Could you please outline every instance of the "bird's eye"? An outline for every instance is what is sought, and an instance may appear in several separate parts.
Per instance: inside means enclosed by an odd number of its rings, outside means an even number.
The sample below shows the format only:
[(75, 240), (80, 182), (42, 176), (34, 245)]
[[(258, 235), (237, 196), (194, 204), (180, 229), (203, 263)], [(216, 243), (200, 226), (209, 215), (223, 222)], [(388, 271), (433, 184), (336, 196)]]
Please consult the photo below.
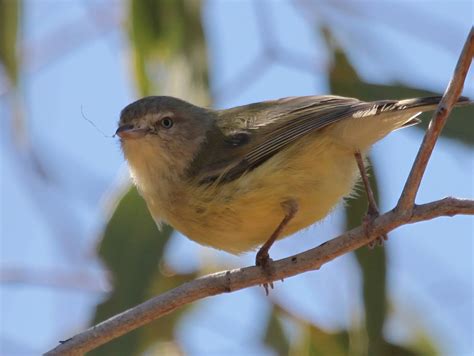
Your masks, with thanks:
[(172, 127), (173, 125), (173, 120), (169, 117), (165, 117), (160, 120), (160, 122), (161, 126), (166, 129), (168, 129)]

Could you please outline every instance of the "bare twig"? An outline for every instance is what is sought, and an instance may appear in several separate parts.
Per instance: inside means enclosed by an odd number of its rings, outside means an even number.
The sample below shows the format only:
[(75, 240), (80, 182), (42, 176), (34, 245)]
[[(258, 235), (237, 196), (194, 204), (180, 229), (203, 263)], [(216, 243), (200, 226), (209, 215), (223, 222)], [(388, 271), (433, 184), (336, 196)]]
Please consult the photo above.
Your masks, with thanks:
[(414, 204), (417, 193), (423, 176), (435, 144), (455, 103), (457, 102), (463, 88), (465, 79), (474, 55), (474, 28), (471, 28), (460, 56), (451, 80), (431, 120), (416, 158), (404, 187), (403, 191), (397, 205), (397, 209), (408, 217)]
[(428, 220), (442, 216), (467, 215), (474, 215), (474, 200), (448, 198), (421, 205), (415, 205), (414, 200), (431, 153), (441, 130), (452, 107), (459, 97), (465, 76), (471, 62), (474, 51), (474, 34), (471, 30), (461, 55), (452, 80), (446, 91), (424, 139), (398, 204), (396, 208), (374, 219), (369, 234), (361, 225), (315, 248), (287, 258), (273, 262), (271, 276), (259, 267), (249, 267), (212, 274), (184, 284), (113, 317), (71, 338), (45, 354), (48, 355), (78, 355), (88, 351), (194, 301), (218, 294), (233, 292), (245, 288), (283, 279), (305, 272), (318, 269), (324, 264), (344, 254), (366, 245), (378, 237), (402, 225)]

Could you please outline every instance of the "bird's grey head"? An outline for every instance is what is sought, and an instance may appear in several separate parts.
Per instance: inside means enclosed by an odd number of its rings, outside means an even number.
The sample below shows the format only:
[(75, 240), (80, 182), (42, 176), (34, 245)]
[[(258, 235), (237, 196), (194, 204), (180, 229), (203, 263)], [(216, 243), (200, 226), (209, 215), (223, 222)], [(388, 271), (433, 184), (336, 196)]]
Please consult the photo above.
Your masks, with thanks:
[(164, 96), (150, 96), (141, 99), (127, 106), (122, 110), (116, 134), (120, 137), (124, 153), (131, 166), (138, 164), (140, 160), (149, 165), (161, 160), (166, 166), (161, 168), (170, 169), (174, 166), (186, 164), (191, 161), (206, 137), (206, 133), (212, 125), (213, 117), (212, 110), (205, 109), (176, 98)]
[(192, 139), (191, 135), (196, 134), (200, 126), (207, 127), (208, 115), (208, 110), (201, 108), (179, 99), (165, 96), (149, 96), (138, 100), (130, 104), (123, 109), (120, 116), (119, 126), (116, 133), (121, 139), (132, 139), (141, 138), (150, 135), (159, 136), (167, 140), (173, 136), (179, 136)]

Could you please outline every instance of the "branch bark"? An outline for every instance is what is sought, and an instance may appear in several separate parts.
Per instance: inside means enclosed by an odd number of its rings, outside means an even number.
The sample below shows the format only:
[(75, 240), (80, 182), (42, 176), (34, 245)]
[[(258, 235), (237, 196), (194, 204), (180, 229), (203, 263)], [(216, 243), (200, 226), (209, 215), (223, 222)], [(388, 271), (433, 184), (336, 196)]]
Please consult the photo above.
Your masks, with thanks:
[(241, 289), (287, 278), (305, 272), (318, 269), (324, 264), (344, 254), (366, 245), (378, 237), (402, 225), (424, 221), (443, 216), (466, 215), (474, 215), (474, 200), (459, 199), (451, 197), (420, 205), (415, 205), (414, 201), (423, 175), (432, 151), (442, 129), (453, 106), (457, 102), (474, 53), (474, 30), (471, 29), (460, 57), (453, 76), (426, 133), (399, 201), (394, 209), (380, 216), (373, 221), (369, 234), (360, 226), (305, 252), (276, 261), (271, 264), (271, 275), (267, 274), (260, 268), (255, 266), (215, 273), (184, 284), (113, 317), (78, 334), (49, 351), (44, 355), (78, 355), (82, 354), (192, 302), (214, 295), (233, 292)]

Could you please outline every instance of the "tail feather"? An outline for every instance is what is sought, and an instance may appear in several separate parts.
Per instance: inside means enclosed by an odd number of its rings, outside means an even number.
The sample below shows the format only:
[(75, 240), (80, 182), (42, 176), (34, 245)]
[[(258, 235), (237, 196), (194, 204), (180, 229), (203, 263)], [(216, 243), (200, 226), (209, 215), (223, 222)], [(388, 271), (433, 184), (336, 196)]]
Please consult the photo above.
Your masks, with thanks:
[(420, 123), (421, 123), (422, 120), (417, 117), (412, 117), (410, 120), (404, 123), (403, 124), (400, 128), (404, 128), (416, 125)]
[[(443, 96), (433, 96), (431, 97), (427, 97), (408, 99), (401, 100), (396, 102), (395, 106), (403, 110), (405, 109), (418, 108), (422, 111), (428, 111), (436, 108)], [(462, 96), (457, 100), (456, 106), (467, 105), (473, 104), (474, 102), (467, 97)]]
[[(340, 142), (344, 142), (347, 146), (355, 148), (363, 151), (392, 131), (411, 126), (416, 124), (420, 121), (417, 117), (421, 112), (434, 110), (441, 100), (441, 96), (428, 97), (400, 100), (383, 100), (371, 102), (357, 103), (357, 107), (352, 116), (353, 119), (344, 120), (330, 127), (333, 134)], [(467, 97), (460, 97), (456, 105), (465, 105), (474, 104)]]

